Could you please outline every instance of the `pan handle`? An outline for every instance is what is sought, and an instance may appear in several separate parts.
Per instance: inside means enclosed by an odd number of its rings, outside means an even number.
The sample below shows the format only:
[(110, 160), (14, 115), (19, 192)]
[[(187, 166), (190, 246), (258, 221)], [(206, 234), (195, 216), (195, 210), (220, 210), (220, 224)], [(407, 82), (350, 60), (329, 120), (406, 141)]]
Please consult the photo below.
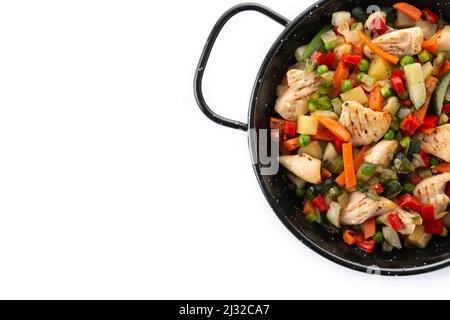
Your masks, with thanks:
[(243, 3), (235, 6), (230, 9), (223, 14), (216, 23), (211, 32), (207, 40), (200, 58), (198, 66), (195, 73), (194, 84), (194, 93), (197, 103), (201, 110), (208, 118), (217, 123), (224, 126), (236, 129), (240, 129), (246, 131), (248, 128), (248, 124), (226, 118), (219, 115), (212, 111), (204, 99), (202, 88), (202, 82), (205, 69), (214, 44), (219, 34), (224, 26), (232, 17), (241, 12), (248, 11), (255, 11), (260, 13), (285, 26), (287, 26), (290, 22), (289, 20), (270, 9), (262, 5), (254, 3)]

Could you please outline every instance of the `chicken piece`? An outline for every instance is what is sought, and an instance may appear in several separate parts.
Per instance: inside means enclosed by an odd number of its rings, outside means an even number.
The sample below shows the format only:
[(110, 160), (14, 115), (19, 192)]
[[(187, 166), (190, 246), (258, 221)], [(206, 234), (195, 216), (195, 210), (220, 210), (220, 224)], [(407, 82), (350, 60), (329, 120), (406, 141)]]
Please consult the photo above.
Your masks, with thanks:
[(351, 134), (350, 142), (355, 146), (368, 145), (381, 139), (388, 130), (391, 122), (391, 116), (386, 112), (377, 112), (365, 107), (356, 101), (348, 101), (343, 104), (341, 116), (339, 121)]
[[(398, 30), (392, 32), (386, 33), (380, 36), (372, 41), (373, 43), (384, 51), (393, 55), (400, 57), (406, 55), (415, 55), (421, 52), (424, 35), (422, 29), (419, 27), (415, 27), (411, 28)], [(372, 59), (376, 57), (372, 50), (366, 46), (364, 49), (364, 52), (368, 57)]]
[(446, 211), (447, 207), (450, 202), (450, 198), (445, 194), (444, 190), (446, 183), (450, 181), (450, 173), (444, 173), (423, 180), (415, 187), (414, 191), (414, 195), (421, 200), (422, 204), (431, 204), (434, 206), (434, 210), (436, 214)]
[(379, 201), (376, 201), (370, 198), (366, 195), (360, 192), (354, 192), (349, 195), (348, 203), (341, 213), (340, 218), (340, 222), (344, 225), (357, 225), (362, 223), (370, 218), (393, 212), (396, 209), (397, 205), (393, 202), (388, 199), (381, 197)]
[(409, 212), (405, 210), (398, 206), (397, 205), (395, 209), (393, 212), (387, 213), (383, 215), (378, 218), (382, 223), (388, 226), (392, 227), (389, 222), (389, 215), (393, 213), (397, 213), (400, 219), (404, 225), (404, 228), (399, 230), (398, 232), (405, 235), (408, 235), (413, 233), (416, 227), (414, 220), (420, 217), (419, 213), (415, 213)]
[(446, 162), (450, 162), (450, 124), (446, 124), (440, 126), (436, 128), (435, 132), (429, 135), (421, 134), (417, 135), (417, 138), (421, 140), (421, 146), (425, 152), (429, 153), (435, 156), (440, 158)]
[(379, 166), (377, 167), (386, 168), (392, 160), (394, 156), (394, 154), (398, 151), (399, 147), (399, 143), (394, 140), (383, 140), (378, 142), (375, 146), (368, 150), (364, 158), (364, 161)]
[(321, 183), (321, 161), (306, 154), (298, 154), (296, 155), (288, 155), (279, 157), (279, 162), (288, 170), (299, 178), (311, 183), (316, 184)]
[(314, 73), (308, 73), (302, 70), (292, 69), (286, 73), (287, 84), (287, 88), (278, 98), (275, 105), (275, 111), (281, 115), (285, 119), (291, 121), (295, 121), (299, 114), (299, 110), (307, 101), (306, 97), (312, 93), (318, 90), (321, 83), (321, 78)]

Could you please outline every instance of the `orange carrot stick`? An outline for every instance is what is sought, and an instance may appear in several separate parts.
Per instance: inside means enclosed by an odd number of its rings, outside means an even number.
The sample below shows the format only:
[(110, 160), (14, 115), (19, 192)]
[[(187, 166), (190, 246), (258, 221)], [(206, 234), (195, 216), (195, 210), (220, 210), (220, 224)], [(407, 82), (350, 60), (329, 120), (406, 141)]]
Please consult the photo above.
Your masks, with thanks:
[(323, 116), (319, 116), (318, 119), (319, 123), (327, 129), (334, 135), (344, 142), (346, 142), (351, 138), (350, 134), (345, 127), (340, 124), (339, 122), (331, 118)]
[(416, 21), (420, 19), (422, 14), (421, 10), (416, 7), (404, 2), (400, 2), (393, 5), (393, 6), (396, 10), (400, 11), (409, 17)]
[(349, 191), (354, 188), (357, 184), (356, 180), (355, 169), (352, 151), (352, 144), (350, 143), (345, 143), (342, 145), (343, 153), (343, 157), (344, 171), (347, 191)]
[(359, 31), (357, 31), (361, 39), (374, 53), (387, 61), (388, 61), (394, 64), (398, 64), (399, 58), (395, 56), (384, 51), (373, 43), (364, 33), (358, 30)]
[(376, 222), (375, 217), (372, 217), (364, 222), (363, 224), (363, 228), (365, 240), (375, 235), (376, 231)]
[(432, 172), (435, 174), (448, 173), (450, 173), (450, 163), (442, 163), (438, 165), (437, 165), (432, 168)]
[[(370, 148), (369, 146), (363, 146), (361, 150), (358, 153), (354, 160), (355, 171), (357, 171), (364, 161), (364, 158), (367, 152)], [(335, 180), (336, 183), (341, 187), (343, 187), (345, 184), (345, 172), (342, 172)]]
[(349, 74), (349, 70), (348, 68), (343, 61), (344, 60), (341, 60), (338, 65), (335, 72), (333, 80), (333, 86), (332, 97), (336, 97), (340, 94), (342, 81), (343, 81), (348, 78)]
[(314, 140), (333, 141), (336, 137), (331, 133), (327, 130), (323, 128), (319, 127), (317, 130), (316, 134), (311, 136), (312, 139)]

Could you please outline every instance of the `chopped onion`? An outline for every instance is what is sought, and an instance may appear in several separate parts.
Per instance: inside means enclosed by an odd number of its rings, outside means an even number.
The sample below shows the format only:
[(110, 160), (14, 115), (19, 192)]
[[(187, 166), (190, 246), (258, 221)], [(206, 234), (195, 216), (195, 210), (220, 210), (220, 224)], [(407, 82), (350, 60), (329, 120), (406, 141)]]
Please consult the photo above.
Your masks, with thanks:
[(425, 39), (429, 39), (435, 34), (437, 30), (437, 26), (436, 24), (432, 24), (426, 21), (422, 20), (418, 20), (415, 25), (416, 27), (420, 27), (422, 29)]
[(341, 206), (339, 203), (335, 202), (331, 202), (326, 216), (327, 216), (328, 221), (334, 226), (338, 228), (340, 227), (340, 216)]
[(322, 40), (325, 44), (334, 43), (338, 38), (336, 34), (333, 30), (331, 30), (329, 31), (324, 33), (321, 37)]
[(390, 227), (386, 226), (382, 228), (382, 232), (385, 239), (387, 243), (393, 247), (398, 248), (396, 249), (401, 249), (402, 247), (400, 239), (398, 233)]
[(344, 11), (340, 11), (332, 14), (332, 25), (338, 27), (344, 25), (342, 24), (346, 24), (349, 25), (351, 20), (351, 16), (350, 12)]

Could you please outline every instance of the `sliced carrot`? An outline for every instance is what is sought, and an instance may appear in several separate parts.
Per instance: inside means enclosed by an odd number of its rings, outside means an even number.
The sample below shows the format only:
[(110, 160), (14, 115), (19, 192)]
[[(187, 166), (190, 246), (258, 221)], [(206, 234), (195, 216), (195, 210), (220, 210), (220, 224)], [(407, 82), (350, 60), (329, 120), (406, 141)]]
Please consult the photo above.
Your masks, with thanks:
[(439, 78), (441, 78), (446, 72), (450, 71), (450, 61), (446, 60), (445, 61), (442, 66), (437, 76)]
[(306, 215), (308, 215), (315, 212), (315, 208), (311, 200), (307, 199), (309, 200), (306, 200), (304, 205), (303, 212)]
[(426, 88), (426, 100), (423, 106), (413, 114), (420, 120), (420, 123), (422, 123), (427, 113), (430, 102), (432, 98), (433, 93), (436, 88), (437, 84), (439, 80), (432, 76), (428, 76), (425, 82)]
[[(358, 153), (354, 160), (355, 172), (356, 172), (363, 163), (364, 162), (364, 158), (367, 152), (370, 148), (369, 146), (363, 146), (359, 152)], [(343, 187), (345, 184), (345, 172), (342, 172), (335, 180), (336, 183), (341, 187)]]
[(318, 119), (319, 123), (327, 129), (334, 135), (341, 140), (345, 142), (347, 142), (350, 138), (351, 137), (349, 132), (348, 132), (346, 128), (337, 121), (331, 118), (323, 116), (319, 116)]
[(349, 74), (349, 70), (347, 66), (345, 64), (341, 58), (341, 61), (339, 62), (334, 75), (333, 82), (333, 86), (332, 97), (336, 97), (340, 94), (342, 81), (343, 81), (348, 78)]
[(323, 128), (319, 127), (317, 130), (316, 134), (311, 136), (312, 139), (314, 140), (333, 141), (337, 138), (332, 134), (332, 133), (327, 130)]
[(429, 51), (433, 53), (437, 52), (438, 50), (438, 45), (436, 36), (433, 36), (431, 39), (423, 41), (422, 45), (422, 49)]
[(331, 177), (332, 176), (331, 172), (326, 169), (322, 167), (321, 174), (322, 180), (325, 180)]
[(352, 43), (352, 53), (356, 55), (360, 55), (363, 56), (364, 43), (362, 41), (359, 41)]
[(400, 11), (409, 17), (416, 21), (417, 21), (421, 18), (422, 12), (421, 10), (416, 7), (404, 2), (400, 2), (393, 5), (393, 6), (396, 10)]
[(357, 241), (355, 237), (352, 235), (355, 233), (350, 230), (346, 230), (343, 235), (343, 239), (346, 244), (350, 245), (354, 245)]
[(343, 159), (346, 187), (347, 191), (349, 191), (354, 188), (355, 188), (357, 184), (356, 179), (355, 168), (354, 164), (352, 147), (352, 143), (345, 143), (342, 145), (343, 149)]
[(380, 88), (379, 83), (375, 83), (377, 84), (375, 85), (370, 93), (369, 100), (369, 108), (375, 111), (381, 111), (383, 107), (383, 99)]
[(435, 174), (448, 173), (450, 173), (450, 163), (442, 163), (438, 165), (437, 165), (432, 168), (432, 172)]
[(376, 222), (375, 217), (372, 217), (364, 222), (363, 224), (363, 228), (365, 240), (375, 235), (376, 231)]
[(375, 54), (384, 59), (394, 64), (398, 64), (399, 59), (398, 57), (388, 53), (383, 50), (374, 44), (373, 43), (364, 33), (358, 30), (359, 31), (357, 31), (361, 39)]

